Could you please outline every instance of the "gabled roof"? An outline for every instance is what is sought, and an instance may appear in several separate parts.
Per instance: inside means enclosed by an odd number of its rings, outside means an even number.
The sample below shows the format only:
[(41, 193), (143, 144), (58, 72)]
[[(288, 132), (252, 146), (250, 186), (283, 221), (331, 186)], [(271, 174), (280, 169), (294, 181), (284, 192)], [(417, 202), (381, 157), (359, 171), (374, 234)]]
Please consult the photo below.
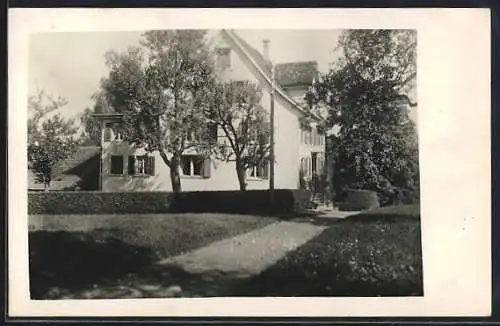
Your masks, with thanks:
[(80, 146), (75, 153), (63, 161), (57, 168), (57, 174), (61, 174), (66, 173), (69, 171), (82, 164), (91, 158), (99, 154), (100, 152), (100, 147), (96, 146)]
[[(71, 190), (76, 188), (81, 180), (81, 178), (75, 175), (62, 175), (56, 180), (51, 181), (49, 188), (50, 191), (54, 191)], [(36, 181), (36, 177), (32, 170), (28, 170), (28, 190), (33, 191), (41, 191), (46, 189), (43, 184)]]
[[(49, 188), (51, 190), (65, 190), (72, 189), (77, 186), (81, 179), (79, 176), (72, 174), (68, 174), (75, 168), (86, 162), (100, 153), (100, 147), (94, 146), (83, 146), (78, 148), (76, 152), (58, 165), (55, 169), (55, 177), (51, 182)], [(28, 163), (28, 190), (43, 190), (44, 186), (43, 184), (36, 182), (36, 177)]]
[[(232, 30), (222, 30), (223, 35), (235, 46), (240, 49), (270, 86), (272, 83), (272, 65), (270, 61), (265, 60), (261, 53), (252, 47), (244, 40)], [(290, 104), (293, 108), (305, 115), (319, 121), (324, 119), (302, 107), (295, 101), (275, 82), (273, 87), (277, 94)]]

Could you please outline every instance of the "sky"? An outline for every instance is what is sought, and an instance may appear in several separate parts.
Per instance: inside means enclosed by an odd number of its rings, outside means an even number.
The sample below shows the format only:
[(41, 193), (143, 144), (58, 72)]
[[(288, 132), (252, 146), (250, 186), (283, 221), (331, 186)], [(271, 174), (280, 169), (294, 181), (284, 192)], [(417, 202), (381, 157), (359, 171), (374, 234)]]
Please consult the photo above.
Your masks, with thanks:
[[(101, 78), (106, 76), (108, 71), (105, 65), (105, 53), (110, 50), (124, 51), (130, 46), (137, 45), (143, 31), (135, 32), (67, 32), (38, 34), (33, 36), (30, 41), (29, 70), (29, 94), (34, 94), (39, 90), (44, 90), (51, 95), (65, 97), (69, 103), (59, 111), (63, 116), (77, 118), (84, 109), (92, 106), (91, 95), (99, 89), (99, 82)], [(335, 30), (328, 31), (258, 30), (235, 30), (238, 34), (257, 50), (261, 51), (263, 39), (270, 39), (270, 58), (277, 63), (296, 61), (317, 61), (320, 70), (326, 70), (334, 57), (333, 52), (340, 32)]]
[[(108, 72), (105, 62), (105, 53), (112, 49), (119, 52), (125, 51), (129, 46), (137, 45), (143, 31), (128, 32), (66, 32), (35, 34), (30, 38), (29, 63), (29, 95), (36, 94), (38, 90), (43, 90), (56, 97), (61, 96), (68, 100), (68, 104), (58, 111), (66, 118), (75, 118), (78, 123), (78, 118), (85, 108), (94, 106), (91, 97), (99, 88), (99, 82)], [(299, 61), (317, 61), (319, 70), (323, 72), (328, 70), (329, 66), (339, 56), (334, 52), (341, 30), (291, 30), (234, 30), (238, 34), (257, 50), (262, 51), (262, 41), (267, 38), (270, 42), (269, 48), (270, 58), (276, 63)], [(208, 31), (210, 35), (218, 31)]]

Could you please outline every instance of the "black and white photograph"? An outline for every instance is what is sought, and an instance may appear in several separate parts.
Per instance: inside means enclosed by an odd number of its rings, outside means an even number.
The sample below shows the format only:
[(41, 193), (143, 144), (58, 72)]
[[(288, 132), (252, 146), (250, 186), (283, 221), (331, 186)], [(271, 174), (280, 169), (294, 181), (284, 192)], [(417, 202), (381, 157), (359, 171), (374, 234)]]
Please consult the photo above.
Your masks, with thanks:
[(229, 296), (423, 296), (419, 208), (419, 172), (416, 121), (416, 30), (328, 30), (324, 31), (256, 30), (179, 30), (110, 33), (50, 33), (31, 37), (29, 78), (34, 90), (29, 99), (28, 134), (30, 289), (32, 299), (70, 299)]
[(15, 164), (27, 174), (27, 247), (29, 263), (29, 300), (58, 302), (113, 299), (266, 298), (426, 298), (424, 271), (421, 198), (426, 198), (421, 186), (421, 133), (420, 32), (416, 27), (396, 28), (256, 28), (134, 28), (132, 22), (128, 30), (48, 31), (30, 34), (27, 40), (26, 161)]

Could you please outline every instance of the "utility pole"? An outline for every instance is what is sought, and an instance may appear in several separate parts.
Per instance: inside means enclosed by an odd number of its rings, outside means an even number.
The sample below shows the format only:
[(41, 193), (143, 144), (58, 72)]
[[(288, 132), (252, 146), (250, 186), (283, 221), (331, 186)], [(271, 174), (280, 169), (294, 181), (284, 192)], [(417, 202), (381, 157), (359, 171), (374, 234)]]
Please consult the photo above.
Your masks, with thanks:
[(275, 72), (274, 65), (271, 61), (271, 81), (270, 104), (270, 129), (271, 127), (270, 134), (270, 169), (269, 188), (270, 192), (274, 190), (274, 174), (275, 156), (274, 145), (275, 147), (274, 140), (274, 94)]

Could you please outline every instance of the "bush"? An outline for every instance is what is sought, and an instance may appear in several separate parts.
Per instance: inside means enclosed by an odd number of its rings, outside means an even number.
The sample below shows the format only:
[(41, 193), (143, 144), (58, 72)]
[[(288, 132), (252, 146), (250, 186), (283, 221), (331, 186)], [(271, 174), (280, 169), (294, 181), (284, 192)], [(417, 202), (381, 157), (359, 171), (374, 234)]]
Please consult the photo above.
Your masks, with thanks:
[(363, 210), (372, 209), (380, 206), (377, 194), (376, 192), (368, 190), (348, 190), (346, 194), (345, 198), (340, 206), (340, 210), (349, 211), (359, 211)]
[(43, 192), (28, 192), (28, 214), (116, 214), (188, 212), (238, 213), (245, 214), (266, 214), (270, 213), (285, 214), (296, 213), (306, 209), (310, 198), (309, 192), (301, 190), (290, 190), (280, 189), (274, 191), (274, 203), (270, 205), (270, 193), (266, 190), (236, 191), (208, 191), (175, 193), (165, 192)]
[(344, 220), (335, 224), (318, 236), (285, 257), (273, 266), (234, 289), (231, 295), (236, 296), (369, 296), (423, 296), (422, 259), (420, 229), (419, 219), (402, 219), (389, 222), (383, 219), (359, 220), (354, 218)]
[(420, 194), (418, 189), (415, 190), (394, 188), (394, 189), (379, 192), (380, 201), (382, 206), (395, 205), (399, 205), (418, 204), (420, 201)]

